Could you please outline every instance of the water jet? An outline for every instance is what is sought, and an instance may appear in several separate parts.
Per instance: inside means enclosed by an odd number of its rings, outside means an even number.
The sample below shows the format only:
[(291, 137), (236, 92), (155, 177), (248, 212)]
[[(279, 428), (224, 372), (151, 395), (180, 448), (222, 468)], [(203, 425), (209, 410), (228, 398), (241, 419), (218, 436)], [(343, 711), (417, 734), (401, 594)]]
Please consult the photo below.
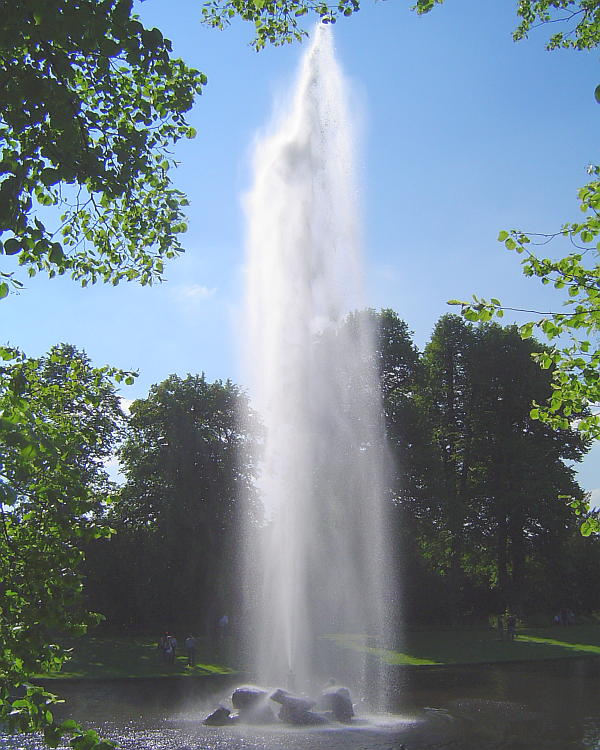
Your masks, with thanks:
[(351, 310), (364, 306), (353, 136), (346, 101), (346, 84), (335, 57), (331, 29), (319, 24), (305, 54), (290, 106), (255, 148), (253, 185), (244, 202), (248, 219), (246, 322), (246, 361), (253, 404), (263, 418), (267, 433), (260, 490), (270, 519), (259, 534), (248, 534), (245, 587), (251, 673), (259, 684), (286, 684), (294, 674), (294, 687), (301, 692), (330, 674), (322, 636), (334, 633), (363, 637), (365, 647), (357, 652), (342, 678), (381, 705), (385, 694), (385, 679), (372, 650), (389, 639), (392, 594), (383, 497), (385, 465), (384, 433), (374, 354), (374, 332), (370, 326), (371, 316), (350, 314)]

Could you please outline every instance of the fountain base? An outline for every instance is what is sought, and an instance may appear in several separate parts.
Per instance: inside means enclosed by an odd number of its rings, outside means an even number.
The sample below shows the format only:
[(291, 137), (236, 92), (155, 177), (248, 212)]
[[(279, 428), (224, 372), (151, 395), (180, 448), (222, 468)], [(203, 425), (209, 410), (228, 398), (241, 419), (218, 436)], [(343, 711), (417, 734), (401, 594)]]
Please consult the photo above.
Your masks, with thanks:
[[(260, 725), (277, 724), (301, 727), (325, 725), (335, 721), (346, 725), (354, 719), (354, 708), (349, 690), (330, 681), (329, 685), (322, 691), (317, 700), (313, 700), (304, 696), (297, 696), (286, 690), (279, 688), (272, 692), (252, 686), (237, 687), (231, 695), (231, 703), (236, 712), (231, 712), (226, 706), (220, 705), (202, 722), (208, 726), (228, 726), (236, 724)], [(280, 707), (276, 717), (271, 704), (278, 704)]]

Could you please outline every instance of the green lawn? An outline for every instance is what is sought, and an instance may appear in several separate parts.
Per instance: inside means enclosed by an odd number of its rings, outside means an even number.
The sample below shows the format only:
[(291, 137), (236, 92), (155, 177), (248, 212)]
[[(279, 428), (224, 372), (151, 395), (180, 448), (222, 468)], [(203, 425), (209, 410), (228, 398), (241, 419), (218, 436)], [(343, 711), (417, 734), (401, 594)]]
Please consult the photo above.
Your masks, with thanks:
[(339, 647), (370, 654), (390, 664), (425, 665), (463, 664), (565, 658), (580, 656), (600, 656), (600, 625), (585, 625), (572, 627), (557, 627), (538, 629), (520, 629), (514, 642), (498, 641), (496, 631), (492, 628), (478, 630), (434, 632), (424, 631), (406, 633), (404, 646), (398, 651), (379, 648), (371, 644), (369, 639), (356, 635), (332, 635), (326, 637)]
[(214, 644), (208, 639), (200, 639), (196, 651), (196, 666), (192, 668), (187, 666), (187, 660), (183, 643), (179, 645), (174, 666), (167, 666), (162, 660), (162, 655), (157, 649), (157, 642), (147, 638), (125, 637), (100, 637), (86, 636), (78, 639), (59, 641), (63, 647), (70, 649), (70, 657), (60, 672), (42, 676), (61, 678), (75, 678), (79, 677), (94, 678), (153, 677), (176, 675), (196, 676), (234, 673), (230, 651), (230, 644), (228, 640)]
[[(323, 639), (338, 648), (351, 652), (368, 653), (390, 664), (422, 666), (435, 665), (465, 664), (564, 658), (583, 656), (600, 656), (600, 625), (585, 625), (573, 627), (557, 627), (538, 629), (520, 629), (514, 642), (498, 641), (495, 630), (491, 627), (479, 630), (434, 632), (422, 631), (407, 633), (403, 647), (396, 651), (377, 647), (370, 638), (359, 635), (337, 634), (327, 636)], [(184, 646), (179, 647), (175, 666), (169, 667), (164, 664), (155, 642), (145, 638), (123, 637), (98, 637), (88, 636), (61, 644), (72, 649), (70, 657), (60, 673), (46, 676), (61, 678), (95, 678), (156, 677), (174, 675), (198, 676), (236, 673), (236, 655), (234, 640), (214, 641), (200, 638), (197, 650), (197, 665), (193, 668), (188, 668)]]

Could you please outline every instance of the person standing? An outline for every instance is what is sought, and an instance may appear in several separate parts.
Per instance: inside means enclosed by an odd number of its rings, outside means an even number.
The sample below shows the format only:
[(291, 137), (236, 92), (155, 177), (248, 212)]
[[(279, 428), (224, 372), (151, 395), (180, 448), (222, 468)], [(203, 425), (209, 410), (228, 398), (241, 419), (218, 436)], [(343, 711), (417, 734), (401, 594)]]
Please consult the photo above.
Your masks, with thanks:
[(509, 642), (514, 640), (516, 633), (516, 617), (512, 614), (510, 614), (507, 619), (507, 634)]
[(177, 642), (174, 636), (167, 634), (165, 642), (166, 652), (166, 661), (168, 666), (173, 666), (175, 662), (175, 655), (177, 646)]
[(227, 634), (229, 622), (226, 614), (220, 619), (219, 623), (220, 629), (220, 639), (223, 639)]
[(504, 626), (503, 619), (502, 615), (499, 615), (497, 621), (497, 628), (498, 640), (501, 641), (503, 640), (503, 636)]
[(195, 666), (195, 651), (197, 644), (197, 640), (193, 636), (191, 632), (185, 642), (186, 651), (188, 662), (188, 666), (193, 667)]

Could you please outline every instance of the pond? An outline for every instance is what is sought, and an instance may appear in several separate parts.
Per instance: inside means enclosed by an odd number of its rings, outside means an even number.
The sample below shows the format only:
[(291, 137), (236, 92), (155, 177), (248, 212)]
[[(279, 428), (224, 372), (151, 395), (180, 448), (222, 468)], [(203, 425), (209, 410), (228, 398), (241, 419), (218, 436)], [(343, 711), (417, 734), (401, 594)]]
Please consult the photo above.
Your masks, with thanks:
[[(122, 747), (134, 750), (149, 748), (156, 750), (345, 750), (399, 750), (404, 743), (406, 750), (572, 750), (600, 747), (600, 658), (453, 667), (404, 668), (396, 670), (393, 711), (383, 716), (361, 715), (360, 705), (353, 725), (310, 729), (240, 727), (223, 728), (202, 726), (202, 720), (234, 686), (224, 678), (210, 680), (168, 678), (151, 680), (61, 681), (60, 694), (67, 701), (61, 709), (61, 717), (84, 718), (107, 737), (118, 740)], [(0, 736), (0, 747), (9, 750), (33, 750), (43, 746), (39, 738), (24, 735)]]

